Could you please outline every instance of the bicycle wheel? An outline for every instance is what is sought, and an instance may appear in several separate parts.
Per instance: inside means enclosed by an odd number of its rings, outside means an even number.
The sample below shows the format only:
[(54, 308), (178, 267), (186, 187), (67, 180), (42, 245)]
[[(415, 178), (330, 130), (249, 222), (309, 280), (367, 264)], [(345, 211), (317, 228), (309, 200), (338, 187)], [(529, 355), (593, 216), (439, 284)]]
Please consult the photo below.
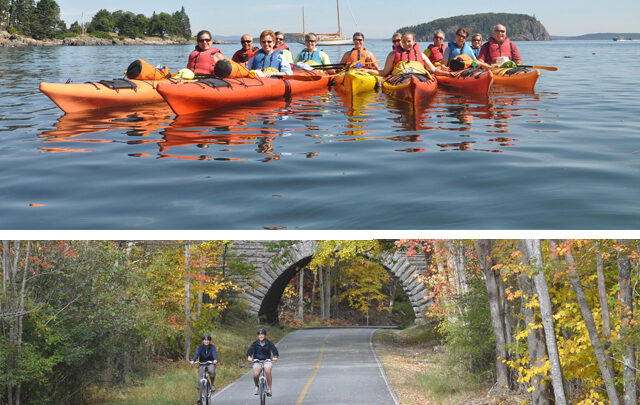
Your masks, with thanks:
[(209, 382), (205, 380), (206, 381), (202, 384), (201, 391), (201, 395), (200, 399), (201, 401), (201, 405), (210, 405), (210, 387)]
[(267, 385), (265, 380), (262, 380), (260, 384), (260, 403), (261, 405), (265, 405), (266, 401)]

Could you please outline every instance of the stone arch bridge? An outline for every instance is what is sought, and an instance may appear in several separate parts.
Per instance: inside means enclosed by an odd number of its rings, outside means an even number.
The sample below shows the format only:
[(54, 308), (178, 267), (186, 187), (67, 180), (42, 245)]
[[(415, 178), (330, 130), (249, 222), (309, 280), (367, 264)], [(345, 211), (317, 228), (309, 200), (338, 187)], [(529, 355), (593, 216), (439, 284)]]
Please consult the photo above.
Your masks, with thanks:
[[(254, 266), (258, 271), (258, 283), (246, 287), (243, 297), (248, 304), (249, 315), (262, 317), (269, 322), (276, 322), (278, 318), (278, 305), (285, 288), (298, 271), (309, 264), (315, 251), (317, 245), (315, 241), (303, 241), (296, 243), (288, 248), (286, 254), (271, 251), (260, 241), (235, 241), (231, 248), (231, 253), (242, 257), (245, 262)], [(423, 284), (418, 282), (416, 275), (422, 273), (426, 270), (427, 263), (423, 256), (406, 257), (399, 251), (392, 254), (385, 253), (380, 257), (381, 263), (398, 282), (409, 298), (415, 315), (416, 322), (420, 322), (429, 303), (426, 299), (427, 292)], [(271, 260), (278, 254), (284, 256), (288, 260), (276, 264)]]

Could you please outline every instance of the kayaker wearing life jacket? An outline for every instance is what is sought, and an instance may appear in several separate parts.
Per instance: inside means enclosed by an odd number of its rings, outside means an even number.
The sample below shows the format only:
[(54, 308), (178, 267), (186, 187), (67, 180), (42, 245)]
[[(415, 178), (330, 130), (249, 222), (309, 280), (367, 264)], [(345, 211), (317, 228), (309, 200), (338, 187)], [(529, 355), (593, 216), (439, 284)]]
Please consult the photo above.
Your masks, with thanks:
[(298, 55), (294, 61), (294, 65), (299, 62), (303, 62), (310, 66), (323, 64), (327, 65), (331, 63), (329, 56), (321, 49), (316, 47), (317, 41), (317, 37), (314, 33), (309, 33), (305, 35), (305, 40), (306, 48), (301, 51)]
[(287, 61), (291, 64), (293, 64), (293, 59), (292, 54), (289, 47), (285, 44), (285, 34), (279, 31), (275, 31), (275, 43), (274, 50), (282, 50), (283, 54)]
[(235, 52), (232, 58), (232, 61), (239, 63), (245, 66), (250, 59), (259, 51), (258, 47), (253, 46), (253, 37), (249, 34), (244, 34), (241, 38), (241, 49)]
[(293, 74), (291, 67), (284, 57), (281, 50), (276, 51), (273, 49), (275, 42), (275, 33), (271, 30), (264, 30), (260, 36), (260, 41), (262, 48), (249, 61), (247, 65), (247, 69), (261, 71), (267, 77), (273, 77)]
[(427, 50), (424, 51), (424, 55), (435, 65), (436, 65), (442, 62), (444, 52), (447, 48), (447, 46), (444, 42), (445, 38), (445, 33), (439, 29), (434, 32), (433, 37), (433, 43), (429, 45)]
[(493, 37), (489, 38), (487, 42), (483, 44), (478, 57), (478, 60), (490, 64), (495, 64), (497, 59), (502, 56), (508, 58), (519, 66), (523, 63), (517, 47), (507, 38), (506, 31), (506, 26), (499, 24), (493, 28)]
[(465, 28), (461, 27), (455, 32), (456, 42), (449, 42), (447, 48), (444, 53), (443, 58), (444, 63), (448, 65), (453, 58), (462, 54), (465, 54), (475, 60), (476, 58), (470, 46), (466, 41), (469, 35), (469, 31)]
[(479, 33), (477, 33), (472, 35), (471, 40), (471, 47), (472, 51), (474, 54), (476, 59), (478, 58), (482, 45), (483, 39), (482, 35)]
[(224, 58), (221, 51), (216, 47), (212, 47), (212, 37), (210, 32), (206, 30), (203, 30), (197, 33), (197, 44), (195, 50), (189, 55), (187, 67), (196, 74), (203, 74), (208, 75), (212, 74), (216, 63)]
[(423, 56), (419, 46), (415, 41), (415, 33), (407, 32), (402, 35), (401, 46), (388, 55), (385, 64), (384, 69), (378, 72), (384, 77), (390, 74), (415, 73), (425, 73), (428, 71), (437, 75), (454, 76), (454, 72), (445, 71), (434, 66), (429, 59)]
[(359, 67), (379, 70), (375, 56), (375, 55), (364, 47), (364, 35), (360, 32), (353, 33), (352, 39), (354, 44), (354, 48), (344, 54), (340, 62), (342, 64), (348, 64), (351, 66), (358, 67), (357, 64), (360, 63)]

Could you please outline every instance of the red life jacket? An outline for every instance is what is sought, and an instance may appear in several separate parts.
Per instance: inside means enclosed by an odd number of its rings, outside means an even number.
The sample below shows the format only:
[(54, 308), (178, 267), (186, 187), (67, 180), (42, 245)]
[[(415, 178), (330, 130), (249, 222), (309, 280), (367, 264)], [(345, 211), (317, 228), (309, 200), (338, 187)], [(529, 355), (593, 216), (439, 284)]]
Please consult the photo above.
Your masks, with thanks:
[[(507, 56), (511, 60), (521, 59), (518, 51), (517, 53), (517, 48), (514, 52), (514, 47), (511, 43), (507, 37), (500, 45), (493, 37), (490, 37), (487, 42), (488, 43), (483, 44), (480, 54), (482, 55), (485, 62), (490, 63), (495, 63), (498, 57), (503, 56)], [(488, 56), (489, 60), (486, 60)]]
[(359, 62), (363, 64), (364, 65), (369, 62), (372, 62), (372, 60), (369, 56), (369, 51), (368, 53), (365, 47), (361, 51), (354, 48), (350, 52), (349, 50), (349, 55), (346, 61), (346, 63), (351, 64), (356, 64)]
[(441, 61), (443, 58), (444, 51), (446, 50), (446, 45), (442, 45), (442, 47), (439, 47), (433, 44), (429, 44), (428, 48), (431, 52), (431, 54), (429, 57), (430, 61), (434, 63)]
[(256, 47), (252, 47), (251, 49), (247, 50), (241, 49), (237, 51), (236, 52), (232, 57), (232, 61), (246, 65), (247, 62), (258, 52), (260, 48)]
[(401, 61), (417, 61), (423, 64), (423, 55), (421, 51), (418, 43), (414, 43), (413, 48), (409, 50), (405, 50), (403, 47), (399, 46), (393, 51), (394, 55), (394, 66)]
[(203, 52), (200, 47), (196, 46), (196, 48), (189, 56), (187, 68), (191, 70), (196, 74), (212, 74), (216, 63), (213, 58), (216, 53), (221, 53), (220, 49), (213, 47)]
[(284, 49), (289, 50), (290, 48), (285, 44), (272, 48), (275, 50), (273, 51), (278, 50), (286, 50)]

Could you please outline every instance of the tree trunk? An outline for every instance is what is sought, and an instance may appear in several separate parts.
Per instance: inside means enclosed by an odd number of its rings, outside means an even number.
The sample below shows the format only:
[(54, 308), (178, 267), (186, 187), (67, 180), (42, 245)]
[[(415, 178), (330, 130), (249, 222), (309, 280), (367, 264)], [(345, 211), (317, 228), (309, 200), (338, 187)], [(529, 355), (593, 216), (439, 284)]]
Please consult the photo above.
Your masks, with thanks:
[(502, 361), (507, 360), (507, 354), (505, 344), (506, 340), (504, 320), (504, 308), (502, 302), (500, 301), (499, 284), (502, 281), (492, 268), (492, 264), (490, 256), (493, 241), (486, 239), (480, 239), (475, 241), (475, 246), (479, 262), (484, 275), (485, 283), (488, 294), (492, 325), (496, 347), (496, 357), (495, 361), (496, 369), (496, 374), (498, 389), (503, 391), (509, 389), (509, 385), (508, 370), (507, 365)]
[(185, 360), (188, 361), (190, 360), (190, 348), (191, 332), (190, 328), (191, 310), (190, 304), (191, 294), (190, 261), (191, 249), (191, 243), (187, 242), (185, 245), (185, 303), (184, 312), (185, 310)]
[(533, 280), (538, 296), (543, 325), (549, 358), (551, 371), (551, 376), (555, 399), (557, 405), (567, 405), (563, 381), (563, 375), (557, 345), (553, 321), (553, 313), (551, 300), (545, 275), (543, 269), (543, 263), (540, 242), (538, 239), (520, 240), (521, 249), (526, 249), (529, 260), (534, 269)]
[(610, 368), (607, 360), (607, 356), (603, 348), (597, 328), (585, 293), (578, 274), (575, 267), (575, 261), (570, 251), (566, 251), (565, 258), (569, 265), (568, 273), (570, 282), (577, 299), (588, 333), (593, 350), (594, 350), (598, 365), (600, 369), (609, 399), (611, 405), (618, 405), (619, 401), (613, 378), (613, 372)]
[(324, 267), (322, 267), (317, 270), (318, 272), (319, 287), (320, 305), (320, 313), (321, 319), (326, 319), (325, 295), (324, 282), (323, 278), (324, 274)]
[(332, 308), (330, 307), (331, 301), (331, 267), (327, 265), (326, 270), (326, 274), (325, 287), (326, 291), (325, 302), (326, 309), (325, 310), (325, 314), (327, 319), (331, 319), (331, 313), (330, 309)]
[[(527, 336), (527, 344), (530, 362), (530, 367), (540, 367), (546, 362), (547, 354), (543, 333), (540, 329), (527, 326), (530, 330)], [(532, 278), (525, 272), (521, 272), (519, 279), (520, 288), (523, 293), (523, 299), (528, 300), (522, 303), (522, 309), (524, 313), (526, 325), (530, 325), (539, 321), (536, 311), (528, 305), (528, 301), (532, 300), (535, 294), (535, 289)], [(535, 389), (532, 393), (532, 405), (547, 405), (551, 404), (552, 393), (549, 384), (544, 380), (544, 376), (536, 376), (531, 379), (531, 386)], [(521, 247), (523, 255), (521, 259), (521, 263), (525, 264), (529, 262), (528, 254), (527, 250)]]
[(390, 286), (390, 301), (389, 305), (390, 313), (392, 313), (394, 309), (395, 303), (395, 297), (397, 289), (397, 280), (394, 278), (392, 278)]
[(315, 304), (315, 291), (317, 283), (317, 271), (316, 271), (314, 272), (313, 273), (313, 279), (311, 293), (311, 300), (310, 313), (314, 314)]
[[(634, 309), (631, 282), (631, 261), (627, 253), (622, 249), (618, 251), (617, 263), (618, 267), (621, 308), (621, 320), (620, 337), (625, 339), (632, 331), (633, 313)], [(633, 342), (629, 342), (626, 346), (626, 350), (623, 355), (624, 405), (637, 405), (636, 359), (635, 354), (636, 346)], [(618, 245), (628, 245), (628, 240), (618, 240)]]
[(298, 306), (298, 312), (297, 316), (300, 321), (304, 322), (304, 304), (303, 300), (304, 296), (304, 290), (303, 286), (304, 280), (304, 269), (300, 269), (299, 271), (298, 280), (298, 293), (299, 297)]
[(609, 310), (609, 306), (607, 297), (606, 284), (604, 269), (603, 257), (601, 252), (597, 252), (596, 256), (597, 262), (598, 291), (602, 314), (603, 322), (603, 336), (605, 340), (610, 341), (611, 337), (611, 331)]
[(464, 252), (464, 246), (462, 241), (456, 241), (456, 244), (449, 239), (448, 243), (451, 256), (451, 260), (454, 266), (455, 271), (456, 275), (456, 283), (459, 295), (461, 296), (466, 294), (468, 290), (468, 285), (466, 277), (465, 269)]

